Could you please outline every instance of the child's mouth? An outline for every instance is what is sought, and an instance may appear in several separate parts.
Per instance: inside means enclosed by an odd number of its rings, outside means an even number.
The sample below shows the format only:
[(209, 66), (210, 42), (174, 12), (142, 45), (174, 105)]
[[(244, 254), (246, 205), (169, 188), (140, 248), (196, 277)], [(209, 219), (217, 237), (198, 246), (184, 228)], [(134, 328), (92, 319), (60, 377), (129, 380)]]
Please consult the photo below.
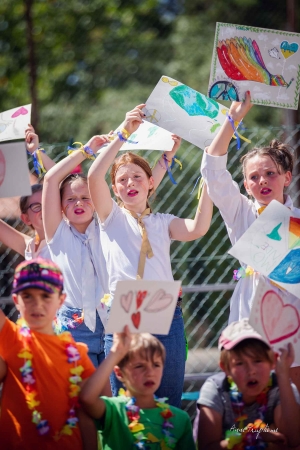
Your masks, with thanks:
[(258, 381), (256, 380), (250, 380), (247, 384), (247, 386), (251, 388), (252, 387), (256, 387), (258, 383)]
[(131, 197), (133, 197), (137, 195), (138, 193), (138, 191), (134, 190), (129, 190), (127, 195)]
[(146, 381), (144, 384), (145, 387), (150, 387), (154, 386), (155, 383), (152, 381)]
[(263, 188), (262, 190), (261, 188), (261, 193), (262, 195), (266, 195), (270, 193), (271, 191), (271, 189), (267, 188)]
[(75, 209), (74, 213), (75, 211), (75, 214), (80, 215), (84, 213), (84, 210), (82, 209)]

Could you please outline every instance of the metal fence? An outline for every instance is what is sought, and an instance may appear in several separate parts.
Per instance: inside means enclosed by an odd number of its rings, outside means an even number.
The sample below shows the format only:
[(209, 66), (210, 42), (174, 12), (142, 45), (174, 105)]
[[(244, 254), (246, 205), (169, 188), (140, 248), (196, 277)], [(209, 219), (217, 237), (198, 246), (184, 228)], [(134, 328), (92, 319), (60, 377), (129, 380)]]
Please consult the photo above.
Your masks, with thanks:
[[(192, 242), (174, 242), (171, 246), (171, 256), (174, 278), (182, 280), (184, 299), (183, 308), (187, 338), (189, 345), (189, 354), (186, 371), (185, 391), (192, 391), (197, 390), (207, 373), (216, 371), (218, 367), (217, 341), (221, 330), (227, 323), (230, 299), (234, 285), (232, 275), (234, 268), (238, 268), (239, 262), (227, 254), (230, 244), (223, 221), (216, 207), (209, 232), (202, 239)], [(158, 189), (152, 205), (154, 211), (169, 212), (181, 217), (193, 217), (197, 204), (196, 194), (192, 192), (195, 182), (199, 175), (202, 151), (194, 146), (184, 142), (178, 154), (183, 166), (181, 171), (178, 166), (173, 171), (177, 184), (173, 185), (166, 175)], [(293, 144), (294, 148), (299, 148), (299, 126), (289, 129), (285, 127), (268, 129), (258, 128), (245, 130), (244, 134), (251, 140), (251, 145), (243, 141), (241, 148), (238, 152), (235, 141), (230, 146), (228, 168), (243, 190), (243, 181), (239, 161), (240, 157), (248, 150), (254, 146), (261, 146), (266, 144), (274, 138)], [(13, 320), (16, 316), (14, 307), (6, 305), (10, 298), (10, 290), (14, 268), (22, 258), (1, 244), (0, 249), (0, 288), (1, 306)], [(295, 203), (300, 204), (300, 191), (297, 187), (300, 181), (299, 158), (295, 162), (295, 171), (292, 184), (289, 190)], [(48, 155), (57, 161), (66, 155), (66, 144), (48, 145), (45, 142), (44, 147)], [(11, 211), (11, 216), (4, 219), (11, 225), (26, 233), (30, 232), (16, 216), (19, 211)], [(139, 152), (153, 164), (157, 157), (157, 152)], [(194, 408), (193, 402), (185, 402), (184, 406), (193, 416)], [(88, 163), (84, 163), (83, 170), (86, 171)]]

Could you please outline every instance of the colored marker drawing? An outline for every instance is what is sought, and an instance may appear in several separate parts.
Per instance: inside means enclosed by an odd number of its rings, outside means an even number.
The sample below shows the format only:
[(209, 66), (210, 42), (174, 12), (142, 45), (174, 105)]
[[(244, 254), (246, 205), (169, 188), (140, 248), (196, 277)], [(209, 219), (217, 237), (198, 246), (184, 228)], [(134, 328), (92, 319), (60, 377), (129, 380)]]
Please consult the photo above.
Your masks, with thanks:
[(221, 23), (217, 23), (214, 43), (208, 92), (210, 98), (217, 100), (233, 101), (231, 100), (244, 101), (247, 90), (251, 92), (251, 102), (255, 104), (298, 110), (300, 87), (300, 34), (285, 31), (273, 30), (255, 27)]
[(19, 107), (0, 113), (0, 141), (4, 141), (16, 139), (20, 139), (25, 137), (25, 131), (27, 127), (31, 120), (30, 118), (31, 114), (31, 104)]
[(189, 116), (206, 116), (213, 119), (217, 117), (219, 112), (219, 105), (215, 100), (210, 99), (186, 85), (182, 84), (183, 85), (178, 86), (171, 90), (169, 94), (172, 99), (176, 102), (176, 104), (186, 111)]
[(218, 42), (217, 52), (219, 61), (224, 71), (229, 78), (239, 81), (243, 80), (254, 81), (273, 86), (283, 86), (288, 88), (294, 79), (293, 78), (287, 83), (282, 75), (274, 75), (270, 73), (265, 64), (258, 45), (256, 41), (246, 37), (236, 37)]

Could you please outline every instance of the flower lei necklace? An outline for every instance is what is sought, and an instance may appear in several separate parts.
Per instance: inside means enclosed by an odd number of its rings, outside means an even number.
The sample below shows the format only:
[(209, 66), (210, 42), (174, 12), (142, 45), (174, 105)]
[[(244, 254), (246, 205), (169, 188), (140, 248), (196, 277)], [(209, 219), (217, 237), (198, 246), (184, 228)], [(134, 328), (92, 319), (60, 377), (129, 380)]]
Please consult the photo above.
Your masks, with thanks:
[[(37, 409), (41, 402), (35, 398), (39, 395), (36, 389), (36, 380), (34, 376), (34, 369), (32, 365), (33, 358), (33, 354), (31, 349), (32, 337), (31, 331), (24, 320), (20, 319), (18, 322), (21, 326), (19, 331), (23, 339), (24, 348), (17, 356), (25, 361), (23, 365), (20, 369), (22, 379), (26, 392), (25, 396), (28, 407), (32, 412), (32, 421), (36, 426), (37, 431), (39, 435), (49, 435), (50, 431), (48, 420), (42, 418), (42, 414)], [(61, 341), (65, 343), (65, 348), (67, 360), (69, 364), (74, 364), (70, 370), (69, 401), (69, 409), (67, 419), (61, 430), (56, 432), (52, 437), (57, 441), (64, 435), (72, 435), (72, 429), (76, 428), (78, 420), (76, 416), (76, 407), (78, 403), (78, 396), (80, 389), (79, 383), (82, 381), (81, 374), (84, 370), (81, 365), (77, 366), (77, 362), (80, 358), (80, 355), (73, 339), (68, 331), (56, 336), (58, 336)]]
[[(139, 423), (140, 415), (140, 407), (136, 404), (136, 400), (134, 397), (130, 397), (125, 407), (129, 423), (128, 427), (135, 439), (134, 447), (141, 450), (146, 450), (150, 448), (146, 444), (148, 439), (142, 431), (146, 428), (142, 423)], [(174, 436), (172, 432), (174, 425), (168, 420), (175, 415), (171, 411), (169, 406), (166, 402), (168, 398), (160, 398), (154, 397), (156, 407), (163, 409), (160, 413), (163, 419), (162, 429), (163, 439), (161, 443), (161, 449), (166, 450), (175, 448), (177, 440)], [(119, 395), (127, 397), (124, 389), (119, 389)]]
[(238, 430), (226, 430), (225, 437), (228, 441), (228, 449), (241, 450), (248, 450), (263, 449), (267, 448), (267, 443), (263, 442), (261, 435), (259, 432), (260, 429), (264, 429), (267, 426), (264, 422), (264, 416), (267, 409), (267, 402), (268, 398), (267, 395), (272, 385), (272, 376), (271, 376), (267, 387), (257, 396), (256, 401), (259, 405), (258, 412), (259, 417), (254, 422), (249, 424), (245, 428), (244, 422), (248, 417), (244, 412), (244, 403), (242, 397), (242, 393), (238, 391), (237, 386), (229, 376), (228, 378), (228, 382), (230, 386), (229, 393), (233, 412), (238, 415), (235, 420), (238, 424)]

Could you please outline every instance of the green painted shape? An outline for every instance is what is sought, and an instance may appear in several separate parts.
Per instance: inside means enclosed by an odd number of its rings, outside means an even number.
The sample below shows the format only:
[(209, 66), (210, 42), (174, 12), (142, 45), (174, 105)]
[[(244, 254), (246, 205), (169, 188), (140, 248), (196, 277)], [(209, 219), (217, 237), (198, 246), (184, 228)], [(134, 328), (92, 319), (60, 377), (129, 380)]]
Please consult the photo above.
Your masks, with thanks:
[(155, 134), (158, 128), (155, 126), (151, 127), (148, 131), (149, 132), (148, 137), (149, 138)]
[(214, 133), (219, 126), (220, 128), (221, 124), (219, 123), (217, 123), (213, 125), (210, 130), (211, 133)]
[(281, 222), (280, 224), (275, 227), (268, 235), (267, 233), (267, 237), (269, 237), (271, 239), (278, 241), (280, 241), (282, 238), (279, 233), (278, 231), (282, 224)]
[(206, 117), (213, 118), (217, 117), (219, 112), (219, 104), (212, 99), (210, 99), (198, 92), (185, 85), (180, 85), (172, 89), (169, 93), (170, 97), (174, 100), (177, 105), (187, 112), (188, 116), (202, 116)]

